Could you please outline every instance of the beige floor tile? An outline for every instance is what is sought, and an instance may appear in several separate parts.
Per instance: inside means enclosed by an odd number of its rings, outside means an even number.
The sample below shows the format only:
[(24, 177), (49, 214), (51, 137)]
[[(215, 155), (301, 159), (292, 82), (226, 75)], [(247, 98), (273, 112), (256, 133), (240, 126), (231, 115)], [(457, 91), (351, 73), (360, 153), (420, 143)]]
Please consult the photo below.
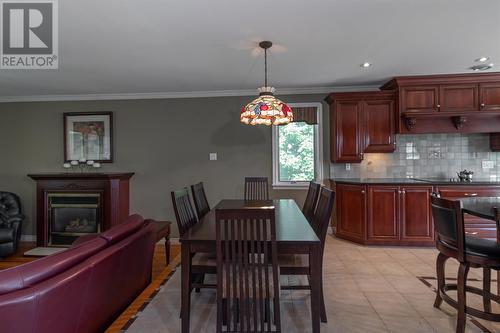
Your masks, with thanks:
[(355, 275), (354, 278), (360, 290), (364, 292), (396, 292), (396, 289), (382, 276), (363, 276)]
[(390, 316), (382, 315), (381, 317), (389, 332), (398, 333), (404, 332), (405, 333), (427, 333), (432, 332), (433, 329), (425, 319), (416, 317), (408, 317)]
[(389, 316), (416, 317), (421, 317), (418, 313), (402, 295), (396, 292), (391, 293), (383, 292), (365, 292), (364, 294), (377, 313), (382, 316), (384, 315)]

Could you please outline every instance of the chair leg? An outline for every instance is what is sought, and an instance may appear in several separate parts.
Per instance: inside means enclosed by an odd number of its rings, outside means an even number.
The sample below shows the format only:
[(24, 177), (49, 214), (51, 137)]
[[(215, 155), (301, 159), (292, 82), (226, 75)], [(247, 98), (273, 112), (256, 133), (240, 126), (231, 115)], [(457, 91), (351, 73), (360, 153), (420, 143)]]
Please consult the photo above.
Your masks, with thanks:
[(483, 297), (483, 301), (484, 311), (490, 313), (491, 313), (491, 298), (489, 297), (491, 290), (491, 270), (488, 268), (483, 268), (483, 290), (484, 292)]
[(466, 288), (467, 276), (469, 269), (469, 265), (465, 263), (460, 263), (459, 271), (458, 274), (457, 289), (458, 309), (457, 307), (458, 313), (457, 322), (456, 333), (465, 333), (466, 317)]
[(437, 258), (436, 262), (437, 282), (437, 287), (436, 298), (434, 303), (434, 307), (439, 308), (442, 303), (443, 299), (442, 301), (441, 293), (445, 284), (445, 264), (448, 257), (441, 253), (440, 253)]
[[(197, 280), (198, 280), (200, 281), (196, 281), (202, 284), (204, 283), (205, 275), (204, 273), (199, 273), (201, 274), (197, 274)], [(198, 293), (200, 293), (200, 288), (195, 288), (195, 292)]]
[(165, 237), (165, 245), (166, 261), (166, 265), (168, 266), (170, 262), (170, 242), (169, 237)]

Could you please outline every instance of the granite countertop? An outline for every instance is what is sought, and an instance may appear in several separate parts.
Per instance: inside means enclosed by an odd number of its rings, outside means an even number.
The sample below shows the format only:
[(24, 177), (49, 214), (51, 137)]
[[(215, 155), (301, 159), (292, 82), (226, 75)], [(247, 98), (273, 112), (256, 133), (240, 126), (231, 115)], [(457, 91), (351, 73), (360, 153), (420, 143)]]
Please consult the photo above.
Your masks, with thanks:
[(434, 178), (332, 178), (331, 180), (337, 183), (356, 184), (405, 184), (424, 185), (428, 184), (437, 185), (465, 185), (463, 186), (472, 185), (500, 185), (500, 179), (474, 179), (470, 182), (462, 182), (457, 179), (453, 178), (439, 178)]

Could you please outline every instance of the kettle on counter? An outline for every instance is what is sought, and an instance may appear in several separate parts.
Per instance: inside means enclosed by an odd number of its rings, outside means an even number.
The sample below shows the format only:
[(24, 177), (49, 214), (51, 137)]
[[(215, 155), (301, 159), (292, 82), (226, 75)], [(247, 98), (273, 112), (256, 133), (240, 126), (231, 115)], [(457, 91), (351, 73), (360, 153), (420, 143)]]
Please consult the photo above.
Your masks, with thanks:
[(474, 173), (473, 171), (463, 170), (464, 171), (457, 172), (458, 177), (460, 181), (468, 181), (468, 182), (472, 181), (472, 176)]

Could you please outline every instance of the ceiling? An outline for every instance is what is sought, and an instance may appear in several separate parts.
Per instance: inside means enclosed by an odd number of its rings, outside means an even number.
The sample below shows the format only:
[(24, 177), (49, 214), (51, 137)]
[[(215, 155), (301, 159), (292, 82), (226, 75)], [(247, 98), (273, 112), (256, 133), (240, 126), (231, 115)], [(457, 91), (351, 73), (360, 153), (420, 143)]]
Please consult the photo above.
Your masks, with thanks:
[[(199, 0), (164, 1), (156, 0), (59, 0), (59, 70), (0, 70), (0, 101), (92, 98), (119, 98), (139, 96), (214, 96), (252, 93), (263, 82), (263, 58), (251, 53), (259, 40), (268, 39), (279, 45), (269, 57), (270, 80), (279, 92), (321, 92), (336, 87), (359, 85), (375, 86), (397, 75), (470, 72), (467, 68), (473, 65), (476, 58), (487, 55), (497, 65), (492, 69), (500, 71), (500, 0), (275, 0), (271, 1)], [(366, 70), (359, 65), (367, 60), (374, 64)]]

